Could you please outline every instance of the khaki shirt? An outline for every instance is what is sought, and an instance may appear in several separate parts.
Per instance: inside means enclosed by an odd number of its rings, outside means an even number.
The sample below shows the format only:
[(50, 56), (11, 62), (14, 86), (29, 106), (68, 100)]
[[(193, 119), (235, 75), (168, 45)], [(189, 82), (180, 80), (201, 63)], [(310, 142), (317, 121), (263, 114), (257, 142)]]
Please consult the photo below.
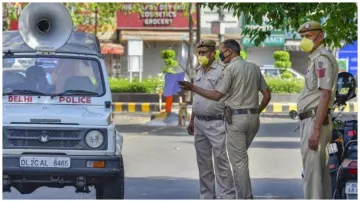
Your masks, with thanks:
[(253, 63), (247, 62), (243, 60), (239, 57), (236, 57), (225, 67), (221, 81), (216, 88), (217, 91), (225, 95), (225, 105), (233, 109), (258, 108), (259, 106), (259, 91), (265, 91), (268, 87), (266, 82), (261, 72), (259, 67)]
[[(222, 69), (223, 71), (224, 66), (219, 63), (218, 61), (214, 61), (211, 66), (208, 72), (204, 73), (204, 68), (200, 67), (197, 72), (194, 83), (197, 86), (205, 89), (214, 90), (218, 83), (222, 74)], [(196, 115), (205, 116), (212, 116), (221, 115), (223, 114), (224, 106), (224, 101), (222, 100), (218, 101), (214, 101), (203, 97), (197, 94), (194, 94), (193, 101), (193, 111)]]
[(306, 76), (305, 77), (305, 84), (303, 89), (299, 96), (297, 106), (299, 114), (300, 113), (307, 111), (316, 107), (319, 105), (320, 97), (321, 93), (320, 89), (326, 89), (331, 91), (331, 99), (329, 104), (329, 108), (331, 108), (334, 102), (335, 95), (336, 91), (337, 80), (339, 69), (335, 57), (331, 53), (327, 51), (324, 45), (320, 45), (314, 52), (310, 54), (308, 60), (309, 64)]

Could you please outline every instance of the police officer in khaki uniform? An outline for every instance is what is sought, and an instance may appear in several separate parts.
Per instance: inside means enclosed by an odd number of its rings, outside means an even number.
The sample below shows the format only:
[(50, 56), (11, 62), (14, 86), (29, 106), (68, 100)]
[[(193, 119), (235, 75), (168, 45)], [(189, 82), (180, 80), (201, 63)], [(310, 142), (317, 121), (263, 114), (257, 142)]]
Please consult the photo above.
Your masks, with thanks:
[[(252, 63), (244, 61), (240, 56), (240, 45), (235, 40), (229, 39), (221, 43), (219, 47), (220, 52), (219, 57), (227, 66), (223, 69), (223, 73), (221, 79), (213, 90), (202, 88), (187, 82), (178, 82), (183, 89), (192, 91), (206, 98), (213, 100), (219, 100), (222, 98), (225, 100), (226, 136), (227, 149), (229, 158), (233, 171), (234, 178), (237, 196), (238, 199), (249, 199), (253, 198), (248, 165), (249, 164), (247, 151), (251, 144), (259, 128), (260, 123), (259, 118), (259, 114), (267, 105), (271, 98), (270, 92), (261, 72), (259, 67)], [(259, 107), (259, 90), (263, 95), (263, 99)]]
[(337, 77), (339, 69), (335, 57), (327, 50), (323, 44), (324, 36), (320, 22), (311, 21), (302, 25), (298, 31), (302, 38), (301, 45), (302, 50), (309, 53), (308, 62), (308, 69), (305, 78), (305, 86), (299, 96), (297, 105), (299, 114), (300, 124), (301, 149), (304, 171), (304, 194), (306, 199), (332, 199), (331, 188), (331, 182), (328, 164), (328, 155), (327, 146), (331, 140), (332, 128), (331, 118), (328, 114), (328, 110), (333, 105), (336, 88)]
[[(225, 136), (225, 126), (223, 118), (224, 101), (215, 102), (195, 94), (193, 102), (193, 111), (190, 123), (188, 127), (188, 131), (191, 135), (195, 134), (195, 147), (200, 179), (200, 199), (216, 199), (215, 184), (215, 175), (220, 188), (220, 197), (223, 199), (235, 199), (235, 190), (232, 172), (226, 151)], [(197, 46), (197, 51), (199, 66), (195, 79), (195, 85), (207, 89), (214, 89), (218, 82), (219, 82), (223, 67), (218, 61), (215, 61), (215, 50), (216, 42), (212, 40), (202, 40)]]

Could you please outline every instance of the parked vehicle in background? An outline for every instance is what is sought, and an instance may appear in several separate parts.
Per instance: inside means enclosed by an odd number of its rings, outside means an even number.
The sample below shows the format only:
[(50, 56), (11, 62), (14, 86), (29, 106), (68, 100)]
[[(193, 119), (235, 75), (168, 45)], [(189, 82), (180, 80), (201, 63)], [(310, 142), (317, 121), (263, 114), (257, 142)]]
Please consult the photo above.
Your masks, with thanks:
[[(280, 70), (273, 65), (265, 65), (261, 67), (260, 68), (260, 69), (263, 75), (267, 77), (281, 77), (281, 75)], [(288, 71), (292, 73), (294, 78), (303, 79), (304, 79), (304, 75), (303, 75), (295, 70), (291, 68), (288, 68)]]

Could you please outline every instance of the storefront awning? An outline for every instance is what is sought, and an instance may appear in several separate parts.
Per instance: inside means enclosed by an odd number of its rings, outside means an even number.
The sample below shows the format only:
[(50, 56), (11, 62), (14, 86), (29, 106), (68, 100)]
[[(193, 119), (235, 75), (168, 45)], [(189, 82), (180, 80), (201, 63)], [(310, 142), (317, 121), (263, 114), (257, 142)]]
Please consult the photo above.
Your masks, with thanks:
[(300, 46), (300, 40), (287, 40), (285, 43), (284, 47), (286, 51), (301, 51)]
[(104, 54), (118, 55), (122, 55), (124, 52), (124, 48), (121, 44), (107, 43), (102, 43), (100, 44), (101, 48), (101, 53)]
[[(216, 34), (201, 34), (201, 38), (204, 39), (208, 39), (213, 40), (217, 42), (219, 41), (219, 36)], [(231, 39), (237, 40), (240, 44), (241, 36), (240, 34), (225, 34), (224, 36), (224, 40)]]
[[(184, 31), (164, 31), (156, 30), (158, 31), (142, 30), (121, 30), (120, 35), (120, 41), (127, 41), (130, 39), (140, 39), (144, 41), (182, 41), (187, 39), (188, 37), (188, 32)], [(196, 33), (194, 30), (194, 40), (196, 36)]]
[[(188, 42), (189, 40), (189, 32), (187, 31), (165, 31), (159, 30), (155, 31), (147, 30), (121, 30), (120, 35), (120, 41), (126, 41), (130, 39), (141, 39), (145, 41), (180, 41), (178, 42), (184, 41)], [(204, 39), (211, 39), (216, 41), (220, 40), (217, 34), (201, 34), (201, 38)], [(224, 39), (234, 39), (240, 41), (241, 37), (240, 34), (225, 34)], [(196, 40), (196, 32), (195, 29), (193, 34), (194, 38), (194, 44)]]

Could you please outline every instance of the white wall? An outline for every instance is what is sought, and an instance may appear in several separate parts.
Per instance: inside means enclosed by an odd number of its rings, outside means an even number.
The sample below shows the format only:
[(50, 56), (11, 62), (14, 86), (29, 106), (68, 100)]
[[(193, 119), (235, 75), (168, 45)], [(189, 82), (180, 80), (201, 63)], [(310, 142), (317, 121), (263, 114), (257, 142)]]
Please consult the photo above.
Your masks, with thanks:
[(300, 73), (304, 75), (306, 74), (308, 65), (308, 56), (309, 54), (302, 51), (291, 51), (290, 54), (290, 59), (292, 63), (292, 68), (299, 72)]
[(275, 59), (273, 57), (273, 53), (276, 51), (283, 50), (283, 48), (281, 47), (257, 47), (255, 48), (248, 48), (247, 53), (247, 60), (252, 62), (258, 65), (259, 66), (268, 65), (272, 65), (275, 63)]
[[(163, 60), (161, 57), (161, 51), (165, 49), (168, 49), (170, 45), (174, 51), (175, 49), (177, 56), (181, 53), (181, 43), (179, 42), (145, 42), (144, 40), (143, 65), (143, 78), (148, 78), (148, 76), (152, 76), (153, 77), (157, 76), (158, 72), (159, 74), (164, 66), (164, 64)], [(127, 48), (125, 44), (125, 51), (121, 58), (121, 73), (122, 77), (129, 77), (128, 67), (127, 64), (128, 57)]]
[[(216, 8), (212, 11), (208, 8), (202, 8), (201, 11), (201, 32), (206, 34), (211, 33), (211, 22), (219, 20), (219, 15)], [(224, 10), (225, 32), (226, 34), (239, 33), (240, 36), (241, 32), (241, 21), (239, 16), (239, 18), (235, 17), (233, 17), (233, 12), (229, 12), (228, 13), (226, 9)]]

